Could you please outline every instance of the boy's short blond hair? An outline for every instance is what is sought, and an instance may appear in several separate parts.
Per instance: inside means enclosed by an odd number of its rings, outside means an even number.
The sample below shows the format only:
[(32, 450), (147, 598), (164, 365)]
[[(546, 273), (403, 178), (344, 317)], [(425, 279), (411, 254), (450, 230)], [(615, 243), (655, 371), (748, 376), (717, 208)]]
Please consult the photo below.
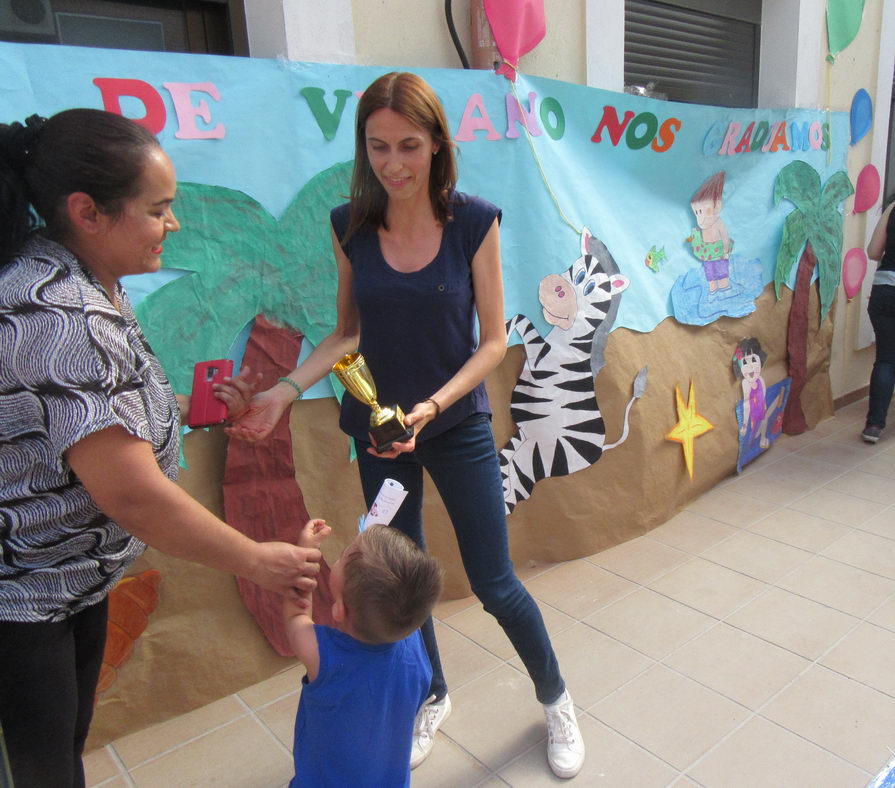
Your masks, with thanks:
[(395, 528), (377, 525), (368, 527), (359, 535), (349, 553), (344, 559), (344, 600), (349, 613), (352, 627), (362, 640), (375, 644), (396, 642), (406, 637), (421, 626), (429, 616), (441, 593), (443, 573), (436, 559), (424, 552), (407, 536)]

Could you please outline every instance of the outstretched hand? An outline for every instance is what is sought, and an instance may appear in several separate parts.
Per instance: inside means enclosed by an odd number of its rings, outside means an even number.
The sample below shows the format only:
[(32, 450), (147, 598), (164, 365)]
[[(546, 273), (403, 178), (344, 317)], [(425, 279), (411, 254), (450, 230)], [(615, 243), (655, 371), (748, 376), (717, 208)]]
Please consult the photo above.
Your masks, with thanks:
[(263, 542), (255, 544), (255, 560), (253, 568), (245, 574), (246, 578), (266, 589), (296, 601), (302, 599), (302, 592), (306, 593), (312, 591), (316, 586), (316, 576), (320, 568), (321, 553), (317, 548), (301, 547), (281, 542)]
[(260, 384), (262, 377), (261, 373), (252, 373), (250, 367), (244, 365), (237, 377), (224, 377), (221, 382), (213, 385), (214, 396), (228, 406), (228, 419), (232, 421), (240, 417), (247, 409), (254, 392)]
[(225, 432), (229, 436), (253, 443), (265, 439), (272, 431), (284, 413), (289, 403), (283, 404), (282, 400), (274, 396), (271, 390), (256, 393), (252, 396), (245, 409), (238, 417), (232, 419), (232, 423), (225, 427)]

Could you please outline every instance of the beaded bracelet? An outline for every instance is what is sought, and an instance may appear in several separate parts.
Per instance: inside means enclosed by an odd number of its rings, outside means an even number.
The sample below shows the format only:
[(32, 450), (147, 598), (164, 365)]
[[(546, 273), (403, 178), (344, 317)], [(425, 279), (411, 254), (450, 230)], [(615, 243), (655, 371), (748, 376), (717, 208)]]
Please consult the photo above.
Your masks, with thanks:
[(303, 397), (304, 391), (295, 381), (290, 378), (286, 377), (279, 377), (278, 382), (286, 383), (295, 389), (297, 393), (295, 399), (300, 401)]
[(427, 398), (424, 402), (430, 402), (435, 406), (436, 410), (436, 414), (435, 418), (438, 418), (440, 416), (441, 410), (440, 406), (437, 401), (431, 398)]

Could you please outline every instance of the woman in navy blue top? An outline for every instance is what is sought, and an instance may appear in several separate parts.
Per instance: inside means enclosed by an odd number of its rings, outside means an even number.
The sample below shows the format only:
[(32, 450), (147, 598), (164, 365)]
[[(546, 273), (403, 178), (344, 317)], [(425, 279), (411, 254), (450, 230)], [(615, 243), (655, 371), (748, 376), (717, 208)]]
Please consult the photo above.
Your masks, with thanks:
[[(410, 493), (392, 523), (424, 548), (422, 521), (423, 467), (433, 480), (449, 514), (471, 588), (504, 629), (531, 676), (548, 721), (548, 762), (557, 776), (573, 777), (583, 765), (584, 748), (570, 700), (538, 606), (515, 575), (509, 555), (502, 487), (484, 379), (504, 358), (506, 345), (499, 235), (500, 209), (486, 201), (457, 192), (454, 150), (443, 107), (429, 85), (411, 73), (388, 73), (365, 90), (357, 110), (355, 163), (350, 202), (331, 211), (332, 237), (339, 278), (336, 327), (288, 378), (255, 397), (249, 410), (229, 432), (252, 441), (264, 437), (301, 392), (323, 377), (344, 354), (361, 351), (377, 384), (379, 402), (398, 403), (415, 435), (380, 454), (369, 443), (369, 408), (349, 396), (343, 396), (340, 425), (355, 441), (363, 490), (369, 506), (385, 478), (396, 478)], [(422, 707), (417, 718), (411, 766), (417, 766), (431, 751), (436, 731), (451, 709), (431, 620), (422, 629), (433, 672), (430, 702)]]

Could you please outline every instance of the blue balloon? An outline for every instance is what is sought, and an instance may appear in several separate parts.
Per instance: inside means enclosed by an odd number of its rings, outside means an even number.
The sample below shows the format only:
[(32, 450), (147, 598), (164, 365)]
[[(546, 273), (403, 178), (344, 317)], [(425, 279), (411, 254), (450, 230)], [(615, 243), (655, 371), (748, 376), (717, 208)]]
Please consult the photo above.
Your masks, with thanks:
[(851, 106), (850, 113), (851, 143), (853, 145), (866, 135), (871, 128), (872, 120), (872, 101), (867, 91), (862, 88), (855, 93)]

